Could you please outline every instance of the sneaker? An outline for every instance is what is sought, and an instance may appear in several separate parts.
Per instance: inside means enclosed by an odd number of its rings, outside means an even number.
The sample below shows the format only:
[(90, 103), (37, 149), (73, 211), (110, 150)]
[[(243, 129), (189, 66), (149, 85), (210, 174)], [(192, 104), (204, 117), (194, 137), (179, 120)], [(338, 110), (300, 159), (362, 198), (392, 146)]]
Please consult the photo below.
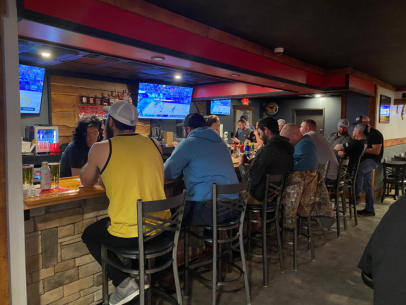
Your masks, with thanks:
[(362, 210), (358, 210), (357, 213), (358, 215), (367, 216), (375, 216), (375, 212), (366, 210), (366, 209)]
[[(110, 296), (109, 301), (109, 305), (122, 305), (127, 303), (134, 299), (135, 297), (139, 295), (139, 288), (137, 283), (135, 279), (130, 277), (128, 277), (120, 283), (115, 289), (115, 290)], [(149, 283), (145, 282), (144, 287), (144, 289), (148, 289), (150, 287)]]

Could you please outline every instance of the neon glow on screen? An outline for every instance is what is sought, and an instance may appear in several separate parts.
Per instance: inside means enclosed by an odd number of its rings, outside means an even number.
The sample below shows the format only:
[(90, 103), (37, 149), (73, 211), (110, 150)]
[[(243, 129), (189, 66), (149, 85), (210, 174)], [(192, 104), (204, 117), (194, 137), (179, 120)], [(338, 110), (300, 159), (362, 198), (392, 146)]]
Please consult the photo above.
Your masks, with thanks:
[(210, 108), (210, 112), (211, 114), (224, 115), (230, 115), (231, 100), (212, 100), (211, 103)]
[(168, 85), (145, 83), (140, 83), (138, 93), (138, 102), (137, 107), (139, 118), (156, 119), (177, 119), (181, 120), (185, 118), (185, 116), (189, 114), (193, 88)]
[(44, 78), (45, 70), (44, 68), (25, 65), (19, 64), (19, 75), (20, 97), (20, 112), (23, 114), (39, 114), (41, 109), (41, 104)]

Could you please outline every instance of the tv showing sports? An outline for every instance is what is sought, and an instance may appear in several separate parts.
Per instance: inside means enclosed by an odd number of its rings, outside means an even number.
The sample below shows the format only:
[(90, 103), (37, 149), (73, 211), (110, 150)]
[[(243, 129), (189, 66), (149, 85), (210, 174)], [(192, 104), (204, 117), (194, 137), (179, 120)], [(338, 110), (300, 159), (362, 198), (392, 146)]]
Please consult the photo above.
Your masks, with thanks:
[(39, 114), (41, 109), (42, 94), (43, 90), (43, 85), (45, 72), (45, 68), (31, 66), (27, 65), (19, 64), (19, 76), (20, 98), (20, 112), (23, 114)]
[(229, 100), (212, 100), (211, 103), (210, 108), (210, 112), (211, 114), (222, 115), (230, 115), (231, 101), (231, 100), (227, 99)]
[(138, 109), (139, 118), (152, 119), (176, 119), (181, 120), (185, 118), (185, 116), (189, 114), (193, 88), (169, 85), (146, 83), (139, 83), (138, 98), (137, 111)]

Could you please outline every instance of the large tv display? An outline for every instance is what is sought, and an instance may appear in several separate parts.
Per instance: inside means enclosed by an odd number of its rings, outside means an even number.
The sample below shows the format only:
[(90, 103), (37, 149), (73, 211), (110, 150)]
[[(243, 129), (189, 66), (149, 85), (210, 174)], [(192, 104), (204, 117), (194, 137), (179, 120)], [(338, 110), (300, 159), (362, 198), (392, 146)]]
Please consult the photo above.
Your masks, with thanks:
[(231, 101), (230, 99), (226, 100), (212, 100), (211, 103), (210, 108), (210, 112), (211, 114), (222, 115), (230, 115)]
[(41, 109), (41, 104), (45, 71), (44, 68), (25, 65), (19, 64), (19, 76), (20, 98), (20, 112), (23, 114), (39, 114)]
[(185, 116), (189, 114), (193, 88), (169, 85), (146, 83), (139, 83), (138, 98), (137, 111), (138, 109), (139, 118), (152, 119), (177, 119), (181, 120), (185, 118)]

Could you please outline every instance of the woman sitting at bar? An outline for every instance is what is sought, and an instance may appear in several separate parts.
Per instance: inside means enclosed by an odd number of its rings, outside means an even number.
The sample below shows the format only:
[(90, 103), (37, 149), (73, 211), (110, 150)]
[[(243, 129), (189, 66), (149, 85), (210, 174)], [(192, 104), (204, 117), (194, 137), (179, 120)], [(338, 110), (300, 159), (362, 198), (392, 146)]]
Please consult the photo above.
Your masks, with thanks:
[(90, 117), (79, 120), (76, 127), (72, 137), (72, 141), (67, 147), (63, 153), (61, 159), (61, 177), (78, 176), (82, 167), (87, 163), (88, 153), (91, 146), (99, 140), (99, 136), (101, 129), (101, 122), (95, 115)]

